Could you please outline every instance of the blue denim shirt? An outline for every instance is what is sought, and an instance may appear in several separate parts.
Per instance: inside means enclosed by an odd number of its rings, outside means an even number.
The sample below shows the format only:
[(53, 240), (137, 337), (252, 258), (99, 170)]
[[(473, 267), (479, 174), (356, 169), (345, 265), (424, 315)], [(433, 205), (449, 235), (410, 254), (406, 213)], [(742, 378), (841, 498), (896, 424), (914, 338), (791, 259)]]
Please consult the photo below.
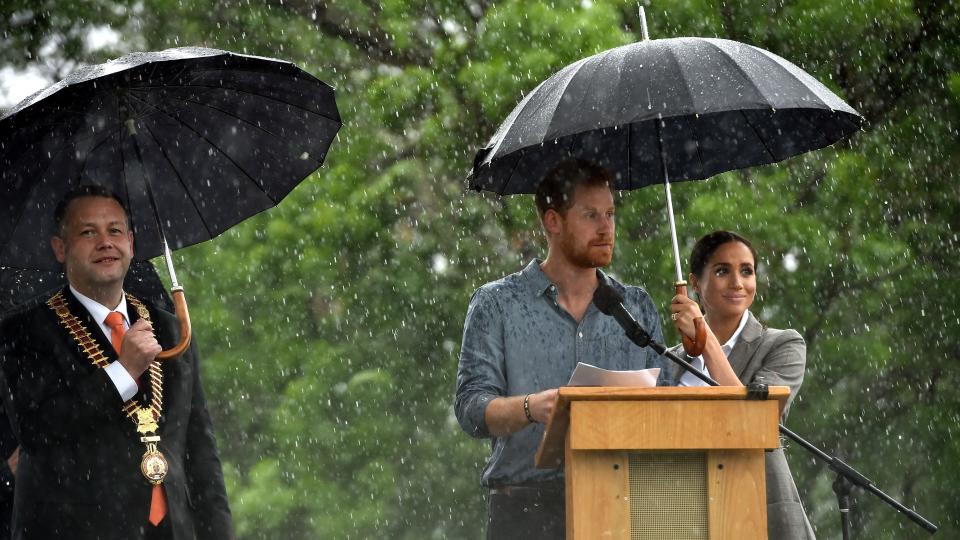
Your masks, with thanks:
[[(577, 363), (581, 361), (608, 369), (631, 370), (659, 367), (661, 371), (658, 386), (671, 384), (667, 360), (649, 348), (639, 348), (628, 339), (623, 330), (612, 317), (603, 314), (591, 303), (579, 324), (557, 303), (557, 289), (540, 268), (541, 261), (533, 259), (524, 270), (483, 286), (473, 294), (467, 313), (457, 376), (455, 412), (461, 427), (472, 436), (482, 438), (491, 437), (485, 422), (485, 407), (495, 398), (529, 394), (566, 385)], [(489, 487), (546, 482), (562, 479), (562, 469), (536, 469), (533, 460), (545, 426), (536, 422), (506, 437), (492, 437), (492, 452), (482, 473), (481, 484)], [(608, 282), (625, 296), (624, 305), (656, 341), (663, 341), (660, 320), (653, 302), (643, 289), (619, 283), (598, 270), (598, 277)]]

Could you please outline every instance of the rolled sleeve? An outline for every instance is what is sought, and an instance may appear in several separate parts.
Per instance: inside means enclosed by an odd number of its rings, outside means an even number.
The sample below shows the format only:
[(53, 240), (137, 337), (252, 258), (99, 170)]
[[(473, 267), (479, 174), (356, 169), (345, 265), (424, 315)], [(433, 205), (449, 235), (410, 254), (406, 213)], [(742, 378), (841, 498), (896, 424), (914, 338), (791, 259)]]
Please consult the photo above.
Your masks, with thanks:
[(506, 395), (506, 385), (503, 327), (502, 314), (496, 300), (482, 288), (477, 290), (471, 298), (465, 322), (457, 375), (457, 384), (455, 402), (455, 414), (463, 430), (473, 437), (482, 438), (491, 437), (485, 421), (485, 412), (490, 400)]

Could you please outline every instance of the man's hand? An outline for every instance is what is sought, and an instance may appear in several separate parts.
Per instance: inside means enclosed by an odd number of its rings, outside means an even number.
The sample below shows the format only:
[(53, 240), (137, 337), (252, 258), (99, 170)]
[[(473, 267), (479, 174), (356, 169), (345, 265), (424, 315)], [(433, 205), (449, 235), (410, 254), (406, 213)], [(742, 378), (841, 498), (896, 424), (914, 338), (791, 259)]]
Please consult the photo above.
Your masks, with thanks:
[(162, 349), (154, 335), (152, 325), (141, 317), (127, 331), (124, 337), (118, 361), (135, 380), (139, 377), (148, 369), (150, 364)]
[(528, 403), (531, 415), (536, 422), (544, 424), (548, 422), (553, 411), (555, 401), (559, 390), (555, 388), (529, 395)]

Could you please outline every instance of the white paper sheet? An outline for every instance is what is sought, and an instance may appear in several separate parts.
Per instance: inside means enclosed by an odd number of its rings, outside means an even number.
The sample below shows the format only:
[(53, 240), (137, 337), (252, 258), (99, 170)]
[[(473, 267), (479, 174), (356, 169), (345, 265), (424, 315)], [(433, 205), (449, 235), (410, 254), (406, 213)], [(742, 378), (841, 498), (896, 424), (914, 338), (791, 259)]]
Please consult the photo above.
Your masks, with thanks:
[(601, 368), (579, 361), (569, 381), (567, 386), (602, 386), (625, 387), (655, 387), (660, 368), (652, 368), (643, 370), (615, 371)]

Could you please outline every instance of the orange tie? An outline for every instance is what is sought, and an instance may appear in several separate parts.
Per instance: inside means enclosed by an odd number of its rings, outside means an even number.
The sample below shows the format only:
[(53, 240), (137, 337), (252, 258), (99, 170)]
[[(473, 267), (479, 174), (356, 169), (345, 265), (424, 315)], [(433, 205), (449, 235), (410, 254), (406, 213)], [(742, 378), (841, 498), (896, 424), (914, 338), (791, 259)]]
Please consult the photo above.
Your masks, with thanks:
[(149, 520), (152, 525), (157, 526), (161, 523), (167, 511), (167, 505), (164, 491), (161, 485), (154, 485), (153, 488), (150, 507)]
[[(152, 525), (157, 526), (162, 521), (166, 514), (167, 508), (165, 494), (161, 485), (154, 485), (152, 489), (152, 493), (149, 514), (149, 520)], [(120, 353), (125, 330), (123, 315), (118, 312), (110, 312), (107, 316), (104, 322), (111, 330), (111, 341), (114, 348), (118, 354)]]
[(115, 311), (109, 313), (105, 319), (104, 323), (111, 329), (111, 341), (115, 350), (118, 354), (121, 352), (121, 348), (125, 332), (124, 319), (121, 313)]

